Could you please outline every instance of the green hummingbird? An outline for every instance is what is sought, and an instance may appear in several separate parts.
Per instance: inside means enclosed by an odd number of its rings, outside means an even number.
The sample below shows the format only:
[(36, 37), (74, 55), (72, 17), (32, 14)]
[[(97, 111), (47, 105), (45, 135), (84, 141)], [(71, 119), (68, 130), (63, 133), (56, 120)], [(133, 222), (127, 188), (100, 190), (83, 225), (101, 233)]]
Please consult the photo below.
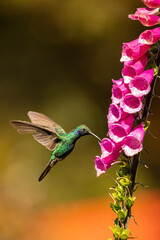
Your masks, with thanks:
[(74, 147), (77, 140), (81, 137), (85, 135), (92, 135), (98, 139), (100, 141), (102, 140), (101, 139), (93, 133), (91, 131), (87, 126), (83, 125), (81, 125), (76, 128), (68, 133), (65, 132), (62, 127), (61, 127), (56, 123), (44, 114), (32, 111), (29, 111), (28, 113), (29, 119), (30, 117), (31, 122), (24, 121), (18, 120), (11, 120), (10, 122), (12, 126), (16, 129), (18, 133), (23, 134), (32, 134), (35, 140), (42, 144), (43, 145), (52, 152), (50, 159), (44, 170), (40, 176), (38, 180), (39, 181), (40, 181), (46, 176), (53, 166), (58, 162), (62, 160), (69, 154), (70, 154)]

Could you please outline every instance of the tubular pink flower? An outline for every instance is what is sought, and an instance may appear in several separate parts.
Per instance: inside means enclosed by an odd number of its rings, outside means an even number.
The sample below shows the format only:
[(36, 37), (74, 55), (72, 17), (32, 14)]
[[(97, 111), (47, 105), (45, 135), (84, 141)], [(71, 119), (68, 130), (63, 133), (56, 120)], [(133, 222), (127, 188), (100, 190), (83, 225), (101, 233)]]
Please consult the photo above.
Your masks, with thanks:
[(133, 114), (140, 111), (142, 108), (142, 104), (141, 99), (137, 97), (132, 94), (126, 94), (123, 100), (120, 104), (121, 108), (122, 106), (123, 111), (129, 113), (129, 114)]
[(121, 85), (124, 81), (123, 78), (118, 79), (120, 80), (116, 80), (112, 79), (113, 84), (117, 86)]
[(149, 30), (144, 31), (141, 35), (140, 33), (139, 39), (139, 42), (145, 44), (151, 45), (157, 42), (160, 38), (160, 27), (159, 27), (157, 28), (156, 28)]
[(141, 14), (138, 19), (141, 23), (143, 25), (147, 27), (156, 25), (160, 23), (160, 17), (155, 15), (147, 15)]
[(101, 158), (104, 158), (110, 156), (112, 154), (113, 154), (114, 151), (116, 147), (115, 143), (110, 139), (108, 138), (103, 138), (101, 143), (99, 143), (101, 148), (101, 152), (102, 152)]
[(141, 97), (149, 93), (151, 88), (150, 85), (154, 77), (154, 70), (152, 69), (150, 69), (143, 72), (143, 73), (138, 76), (137, 76), (130, 81), (129, 86), (130, 89), (132, 94), (137, 97)]
[(130, 14), (128, 17), (133, 20), (138, 20), (138, 19), (141, 14), (148, 15), (158, 15), (159, 13), (159, 8), (154, 9), (146, 7), (144, 8), (137, 8), (137, 12), (136, 10), (135, 14)]
[(150, 8), (137, 8), (137, 12), (136, 10), (135, 14), (130, 14), (128, 17), (133, 20), (138, 20), (145, 26), (153, 26), (159, 23), (159, 17), (155, 15), (158, 15), (159, 13), (159, 8), (154, 9)]
[[(119, 84), (114, 84), (112, 88), (112, 93), (111, 100), (112, 98), (112, 103), (117, 104), (119, 104), (122, 99), (123, 99), (124, 95), (130, 92), (130, 90), (126, 84), (124, 84), (124, 81), (122, 77), (121, 82), (121, 84), (117, 83)], [(116, 82), (115, 80), (114, 82)]]
[(128, 115), (127, 117), (117, 123), (115, 123), (111, 125), (110, 125), (108, 133), (109, 136), (114, 142), (119, 143), (124, 139), (124, 137), (128, 135), (133, 125), (134, 121), (134, 115)]
[(121, 62), (126, 61), (138, 60), (140, 58), (149, 50), (150, 46), (148, 45), (139, 43), (139, 39), (137, 39), (127, 43), (123, 43), (122, 52), (122, 56), (120, 60)]
[(99, 156), (96, 156), (95, 159), (95, 169), (97, 173), (97, 177), (98, 177), (102, 174), (106, 172), (107, 168), (107, 167), (103, 162)]
[(156, 8), (160, 7), (160, 0), (142, 0), (145, 5), (150, 8)]
[(136, 76), (137, 75), (141, 74), (144, 70), (146, 66), (148, 59), (148, 55), (147, 53), (141, 57), (138, 61), (128, 61), (124, 62), (124, 68), (122, 70), (122, 75), (124, 79), (124, 83), (126, 84), (130, 82), (130, 80)]
[(144, 136), (145, 133), (144, 128), (144, 124), (142, 123), (140, 124), (131, 131), (129, 135), (124, 138), (122, 145), (122, 149), (123, 149), (125, 154), (128, 156), (132, 156), (136, 154), (142, 150), (143, 148), (142, 143)]
[(95, 162), (95, 168), (97, 172), (97, 177), (101, 175), (101, 174), (106, 172), (107, 169), (111, 167), (111, 164), (115, 161), (116, 161), (120, 154), (122, 150), (121, 149), (120, 145), (115, 144), (113, 141), (107, 138), (104, 138), (100, 144), (102, 153), (101, 157), (97, 156), (96, 155)]
[(111, 104), (109, 108), (109, 111), (107, 116), (108, 122), (108, 124), (109, 126), (114, 123), (119, 121), (121, 118), (121, 120), (126, 117), (127, 117), (127, 113), (125, 113), (121, 107), (115, 104)]

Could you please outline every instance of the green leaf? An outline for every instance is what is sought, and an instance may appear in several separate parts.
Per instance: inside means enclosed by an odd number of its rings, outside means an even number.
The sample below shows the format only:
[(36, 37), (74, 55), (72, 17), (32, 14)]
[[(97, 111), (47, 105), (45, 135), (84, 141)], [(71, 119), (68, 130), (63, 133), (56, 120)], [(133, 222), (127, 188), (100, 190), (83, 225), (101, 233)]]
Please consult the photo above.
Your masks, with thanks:
[(125, 187), (130, 185), (132, 182), (127, 178), (123, 178), (118, 182), (122, 183), (120, 184)]
[(123, 194), (118, 194), (117, 199), (117, 200), (121, 202), (124, 201), (124, 196), (125, 198), (124, 193), (123, 191)]
[(121, 206), (119, 202), (117, 201), (115, 204), (111, 203), (110, 204), (111, 209), (112, 209), (116, 214), (118, 210), (121, 210)]
[(158, 66), (155, 66), (154, 69), (154, 76), (158, 74)]
[(130, 230), (128, 229), (124, 231), (126, 232), (125, 233), (128, 235), (130, 234)]
[(125, 219), (125, 213), (121, 210), (118, 211), (118, 216), (121, 221), (123, 222)]
[(109, 228), (113, 233), (113, 228), (109, 226)]
[(116, 208), (115, 210), (115, 205), (112, 203), (110, 203), (110, 206), (112, 210), (116, 213), (117, 213)]
[(120, 231), (120, 237), (123, 233), (124, 229), (125, 228), (121, 227), (119, 233)]
[(120, 235), (119, 235), (121, 240), (125, 240), (128, 239), (128, 234), (129, 236), (130, 232), (127, 228), (127, 230), (122, 227), (120, 230)]
[(121, 209), (121, 206), (119, 202), (118, 201), (114, 204), (116, 211), (117, 211)]
[(112, 231), (115, 238), (118, 238), (119, 234), (118, 230), (118, 226), (116, 225), (115, 224), (113, 228), (109, 227)]
[(115, 225), (119, 225), (119, 219), (117, 217), (114, 221), (114, 223)]
[[(123, 231), (119, 232), (122, 234), (120, 234), (120, 238), (121, 240), (125, 240), (129, 238), (128, 237), (130, 233), (131, 232), (127, 229), (128, 230), (123, 229)], [(120, 229), (122, 230), (122, 228)]]
[(134, 197), (128, 197), (125, 203), (125, 205), (129, 208), (131, 208), (133, 205), (136, 198)]
[(127, 199), (125, 203), (125, 205), (129, 208), (131, 208), (133, 206), (133, 202), (129, 199)]
[(146, 121), (144, 127), (145, 133), (146, 131), (149, 127), (150, 125), (150, 121)]
[(122, 202), (124, 200), (124, 196), (122, 195), (120, 195), (122, 194), (118, 192), (114, 192), (113, 194), (112, 192), (112, 195), (116, 201), (118, 201)]
[(128, 211), (128, 210), (125, 210), (124, 213), (126, 219)]
[(119, 172), (116, 172), (116, 174), (119, 178), (120, 177)]
[(124, 190), (122, 186), (120, 184), (114, 189), (119, 193), (123, 193)]
[(119, 193), (115, 192), (113, 194), (112, 192), (112, 196), (115, 198), (113, 199), (117, 199), (118, 195), (118, 194)]
[(128, 237), (128, 235), (124, 234), (123, 233), (120, 237), (121, 240), (126, 240)]

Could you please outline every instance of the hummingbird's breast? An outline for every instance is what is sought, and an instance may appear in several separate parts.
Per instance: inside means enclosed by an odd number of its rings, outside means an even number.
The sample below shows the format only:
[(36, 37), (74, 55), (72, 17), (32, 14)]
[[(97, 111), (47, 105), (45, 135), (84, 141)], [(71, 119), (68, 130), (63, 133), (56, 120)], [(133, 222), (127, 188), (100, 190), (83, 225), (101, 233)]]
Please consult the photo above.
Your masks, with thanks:
[(64, 158), (69, 154), (70, 154), (73, 149), (75, 145), (71, 140), (70, 142), (67, 138), (66, 140), (59, 143), (56, 148), (53, 152), (53, 153), (55, 157), (63, 159)]
[(54, 159), (55, 157), (61, 159), (61, 160), (65, 158), (67, 155), (71, 153), (74, 148), (76, 142), (79, 137), (75, 131), (72, 131), (66, 135), (64, 139), (65, 140), (60, 141), (57, 145), (55, 149), (52, 153), (51, 155), (51, 159)]

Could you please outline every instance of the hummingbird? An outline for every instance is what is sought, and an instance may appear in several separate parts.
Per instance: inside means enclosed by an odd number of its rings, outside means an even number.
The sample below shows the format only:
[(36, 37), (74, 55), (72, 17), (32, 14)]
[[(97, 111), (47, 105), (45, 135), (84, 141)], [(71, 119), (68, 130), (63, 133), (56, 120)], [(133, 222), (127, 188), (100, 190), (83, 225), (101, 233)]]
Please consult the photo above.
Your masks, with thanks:
[(10, 122), (12, 126), (16, 129), (18, 133), (23, 134), (31, 134), (33, 135), (34, 139), (47, 148), (48, 150), (52, 151), (49, 162), (48, 163), (44, 169), (42, 173), (38, 179), (39, 182), (45, 177), (52, 168), (54, 166), (60, 161), (64, 159), (65, 159), (65, 157), (71, 153), (74, 148), (76, 141), (81, 137), (85, 135), (92, 135), (95, 137), (100, 141), (101, 141), (101, 139), (93, 133), (91, 131), (87, 126), (83, 125), (81, 125), (74, 129), (68, 133), (65, 132), (61, 126), (60, 126), (55, 122), (47, 116), (41, 113), (31, 111), (28, 112), (28, 117), (30, 118), (31, 122), (24, 121), (18, 120), (11, 120)]

